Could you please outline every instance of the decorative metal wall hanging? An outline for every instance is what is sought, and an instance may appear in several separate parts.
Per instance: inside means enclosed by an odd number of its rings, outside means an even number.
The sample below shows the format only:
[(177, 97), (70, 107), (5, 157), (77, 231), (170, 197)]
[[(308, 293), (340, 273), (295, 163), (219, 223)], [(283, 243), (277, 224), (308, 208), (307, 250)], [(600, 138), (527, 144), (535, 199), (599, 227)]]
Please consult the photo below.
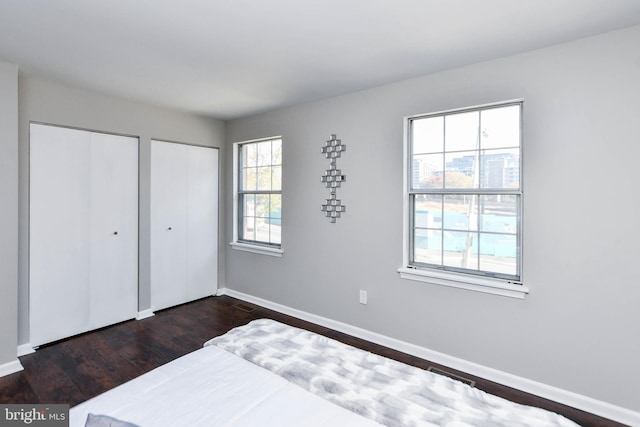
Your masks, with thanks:
[(340, 139), (337, 139), (335, 134), (331, 134), (330, 138), (325, 144), (321, 151), (330, 162), (330, 166), (321, 178), (321, 182), (325, 183), (325, 187), (330, 189), (330, 198), (326, 199), (326, 203), (321, 206), (321, 209), (330, 220), (331, 223), (335, 223), (337, 218), (340, 218), (342, 213), (346, 212), (346, 206), (342, 204), (340, 199), (337, 199), (337, 188), (341, 187), (342, 182), (346, 182), (346, 175), (343, 175), (341, 170), (337, 169), (336, 160), (340, 157), (342, 152), (346, 151), (346, 145), (342, 144)]

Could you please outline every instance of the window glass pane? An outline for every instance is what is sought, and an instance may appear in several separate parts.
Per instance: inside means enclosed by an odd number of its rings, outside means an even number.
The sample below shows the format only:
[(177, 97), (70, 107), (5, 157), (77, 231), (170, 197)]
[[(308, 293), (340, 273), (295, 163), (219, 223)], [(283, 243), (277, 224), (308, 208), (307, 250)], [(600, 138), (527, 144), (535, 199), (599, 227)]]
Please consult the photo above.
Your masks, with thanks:
[(269, 242), (273, 244), (281, 244), (281, 225), (274, 223), (274, 221), (272, 218), (270, 226)]
[(446, 156), (444, 184), (446, 188), (453, 189), (478, 188), (477, 179), (478, 174), (477, 155), (478, 151), (460, 152), (451, 154), (447, 152)]
[(256, 201), (255, 216), (264, 218), (268, 216), (269, 212), (270, 200), (270, 194), (259, 194), (255, 195)]
[(426, 154), (424, 155), (417, 155), (413, 157), (412, 166), (412, 188), (416, 189), (439, 188), (443, 188), (443, 154)]
[(274, 165), (281, 165), (282, 163), (282, 141), (278, 139), (279, 140), (273, 140), (272, 143), (272, 155), (271, 164)]
[(257, 150), (255, 144), (246, 144), (241, 146), (243, 163), (243, 167), (251, 167), (256, 166), (257, 162)]
[(255, 240), (255, 218), (250, 216), (248, 217), (244, 217), (243, 220), (243, 236), (242, 238), (246, 240)]
[(266, 219), (258, 217), (255, 220), (255, 240), (262, 242), (269, 242), (269, 225)]
[(272, 168), (271, 183), (271, 189), (275, 191), (279, 191), (281, 190), (282, 174), (282, 167), (280, 166), (276, 166)]
[(443, 265), (452, 267), (478, 270), (478, 237), (476, 232), (444, 231), (444, 248)]
[(246, 216), (255, 216), (255, 196), (253, 195), (245, 195), (242, 197), (243, 201), (243, 215)]
[(260, 166), (271, 165), (271, 141), (267, 141), (265, 142), (261, 142), (256, 144), (257, 148), (257, 165)]
[(416, 195), (414, 199), (414, 227), (442, 228), (442, 211), (443, 195)]
[(412, 154), (417, 154), (443, 152), (444, 150), (444, 117), (440, 116), (412, 120), (412, 134)]
[(480, 269), (496, 273), (514, 276), (518, 275), (517, 267), (518, 245), (516, 236), (511, 234), (500, 234), (480, 233)]
[(513, 105), (504, 107), (487, 109), (481, 112), (481, 149), (515, 147), (519, 147), (520, 143), (520, 105)]
[(474, 150), (478, 149), (479, 111), (471, 111), (473, 112), (458, 113), (445, 116), (445, 152), (470, 150)]
[(281, 217), (281, 195), (277, 194), (274, 194), (270, 195), (270, 212), (269, 217), (274, 218), (280, 219)]
[(257, 167), (257, 190), (262, 191), (270, 191), (272, 188), (272, 176), (271, 171), (272, 171), (271, 167)]
[(483, 151), (481, 155), (482, 169), (482, 188), (488, 188), (498, 189), (505, 188), (519, 188), (520, 164), (520, 152), (518, 148), (506, 150), (491, 150)]
[(446, 195), (444, 198), (443, 228), (451, 230), (478, 230), (478, 207), (477, 196), (473, 195), (459, 194), (454, 195)]
[(415, 229), (413, 238), (414, 244), (414, 262), (440, 265), (442, 261), (442, 232), (438, 230)]
[(257, 170), (254, 166), (250, 168), (243, 168), (242, 191), (251, 191), (257, 189)]
[(517, 234), (518, 220), (518, 196), (514, 195), (488, 195), (480, 197), (479, 201), (480, 215), (480, 227), (481, 231), (499, 233)]
[(416, 228), (442, 228), (442, 211), (439, 209), (421, 209), (417, 208), (415, 211), (414, 222)]

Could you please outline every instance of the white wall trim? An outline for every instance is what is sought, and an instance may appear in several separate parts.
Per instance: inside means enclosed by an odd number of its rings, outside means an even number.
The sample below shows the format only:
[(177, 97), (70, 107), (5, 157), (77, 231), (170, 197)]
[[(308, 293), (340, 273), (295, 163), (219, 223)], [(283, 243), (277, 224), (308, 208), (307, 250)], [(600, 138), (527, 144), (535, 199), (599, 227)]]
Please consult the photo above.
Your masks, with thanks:
[(234, 242), (229, 243), (232, 248), (238, 250), (277, 257), (282, 257), (284, 252), (281, 248), (270, 247), (262, 245), (249, 244), (240, 242)]
[(401, 278), (437, 285), (446, 286), (503, 296), (522, 299), (529, 293), (529, 288), (523, 285), (510, 283), (506, 281), (471, 276), (447, 272), (417, 269), (413, 268), (402, 267), (397, 270)]
[(155, 315), (152, 309), (148, 309), (140, 311), (139, 311), (136, 316), (136, 320), (142, 320), (151, 317)]
[(22, 344), (17, 347), (17, 356), (19, 357), (34, 353), (36, 352), (36, 351), (31, 343), (25, 343), (27, 344)]
[(24, 369), (22, 365), (19, 360), (17, 358), (13, 361), (9, 362), (2, 365), (0, 365), (0, 377), (6, 376), (23, 370)]
[(458, 370), (510, 387), (548, 399), (606, 418), (628, 425), (640, 425), (640, 412), (635, 411), (532, 380), (478, 364), (426, 348), (337, 321), (289, 307), (227, 288), (219, 288), (217, 295), (226, 295), (259, 305), (269, 309), (326, 327), (378, 344)]

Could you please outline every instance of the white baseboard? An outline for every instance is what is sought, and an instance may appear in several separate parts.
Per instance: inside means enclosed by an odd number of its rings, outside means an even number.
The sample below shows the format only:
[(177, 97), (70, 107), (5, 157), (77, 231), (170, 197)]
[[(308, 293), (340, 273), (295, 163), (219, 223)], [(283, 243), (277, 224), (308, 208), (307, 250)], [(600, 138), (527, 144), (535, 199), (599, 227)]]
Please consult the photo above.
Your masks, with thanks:
[(15, 373), (23, 370), (24, 369), (22, 365), (18, 359), (16, 357), (16, 360), (0, 365), (0, 377), (1, 377)]
[(17, 348), (17, 356), (19, 357), (34, 353), (36, 351), (30, 343), (26, 343), (26, 344), (19, 345)]
[(139, 311), (136, 316), (136, 320), (142, 320), (151, 317), (155, 315), (152, 309), (145, 309), (147, 310)]
[(481, 365), (432, 350), (344, 323), (306, 312), (226, 288), (220, 288), (216, 295), (226, 295), (259, 305), (266, 308), (326, 327), (427, 360), (516, 389), (585, 411), (606, 418), (632, 426), (640, 426), (640, 412), (635, 411), (592, 398), (498, 370)]

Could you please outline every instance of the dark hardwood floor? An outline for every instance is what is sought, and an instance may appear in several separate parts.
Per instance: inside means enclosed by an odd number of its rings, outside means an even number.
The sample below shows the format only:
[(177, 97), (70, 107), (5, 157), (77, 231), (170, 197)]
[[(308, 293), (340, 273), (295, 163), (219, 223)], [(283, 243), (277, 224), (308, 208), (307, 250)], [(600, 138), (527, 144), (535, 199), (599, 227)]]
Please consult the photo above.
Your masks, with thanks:
[[(23, 371), (0, 378), (0, 403), (65, 403), (73, 406), (185, 354), (200, 348), (206, 340), (258, 318), (268, 318), (316, 332), (359, 348), (425, 369), (431, 366), (474, 380), (477, 388), (519, 403), (540, 407), (559, 413), (583, 426), (615, 427), (621, 424), (460, 372), (375, 344), (320, 326), (226, 296), (207, 298), (158, 312), (152, 317), (139, 321), (133, 320), (43, 346), (35, 353), (21, 357)], [(253, 311), (247, 311), (246, 307), (252, 307)]]

